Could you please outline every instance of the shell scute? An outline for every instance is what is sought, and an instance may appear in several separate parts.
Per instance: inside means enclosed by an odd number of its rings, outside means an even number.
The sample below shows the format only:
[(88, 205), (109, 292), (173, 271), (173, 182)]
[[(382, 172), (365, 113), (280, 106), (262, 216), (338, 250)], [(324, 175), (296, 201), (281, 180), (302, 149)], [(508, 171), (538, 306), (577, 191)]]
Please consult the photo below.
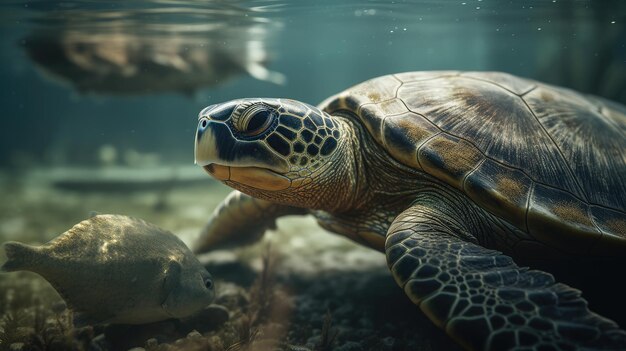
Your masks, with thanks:
[(524, 79), (502, 72), (467, 72), (460, 75), (465, 77), (469, 77), (488, 82), (502, 87), (517, 95), (522, 95), (535, 88), (537, 84), (529, 80)]
[(403, 83), (392, 75), (372, 79), (357, 85), (353, 91), (345, 98), (348, 100), (353, 99), (360, 105), (371, 103), (377, 103), (395, 98), (397, 90)]
[(435, 136), (423, 144), (418, 151), (418, 160), (423, 170), (439, 179), (443, 180), (458, 189), (462, 190), (465, 176), (477, 167), (480, 162), (484, 160), (483, 154), (474, 146), (465, 140), (443, 133)]
[(328, 98), (319, 104), (319, 107), (327, 112), (332, 111), (346, 110), (356, 112), (362, 106), (366, 104), (377, 103), (390, 100), (395, 98), (398, 89), (403, 83), (392, 75), (388, 75), (372, 79), (359, 84), (347, 90)]
[(598, 226), (602, 233), (602, 237), (598, 241), (591, 249), (592, 254), (610, 252), (616, 255), (622, 255), (626, 249), (626, 218), (619, 212), (602, 207), (596, 206), (590, 206), (590, 210), (594, 223)]
[(418, 71), (414, 72), (407, 72), (399, 73), (394, 75), (396, 78), (404, 82), (420, 81), (438, 78), (447, 77), (452, 77), (460, 75), (461, 71)]
[(487, 159), (466, 178), (463, 187), (466, 194), (475, 202), (490, 212), (508, 221), (512, 224), (521, 229), (526, 229), (526, 221), (525, 217), (528, 198), (532, 184), (532, 180), (523, 173), (517, 170), (506, 167), (490, 159)]
[(377, 142), (382, 143), (382, 139), (380, 131), (383, 123), (383, 119), (379, 118), (380, 114), (380, 110), (376, 104), (369, 104), (361, 107), (359, 111), (363, 123), (369, 132), (374, 138)]
[(401, 99), (395, 98), (394, 99), (388, 100), (383, 101), (377, 104), (377, 106), (382, 114), (388, 116), (407, 112), (408, 110)]
[(434, 135), (441, 131), (424, 118), (411, 112), (407, 112), (401, 115), (389, 116), (384, 120), (383, 133), (383, 143), (387, 148), (392, 157), (406, 165), (418, 169), (422, 169), (417, 158), (417, 150), (423, 143)]
[(573, 254), (589, 254), (589, 248), (601, 237), (601, 233), (594, 224), (589, 215), (589, 206), (569, 193), (540, 184), (535, 184), (529, 203), (527, 218), (528, 230), (538, 239)]
[[(626, 181), (626, 133), (621, 129), (617, 110), (599, 107), (594, 101), (587, 99), (575, 92), (565, 89), (541, 86), (523, 97), (539, 121), (549, 134), (563, 156), (572, 172), (582, 188), (585, 196), (590, 202), (615, 208), (626, 208)], [(610, 170), (621, 171), (621, 176), (616, 175), (609, 177), (599, 176), (600, 170)], [(622, 127), (626, 130), (626, 117)]]
[(399, 99), (395, 99), (386, 100), (379, 103), (370, 103), (361, 105), (357, 112), (361, 118), (363, 123), (370, 133), (379, 143), (383, 143), (383, 136), (381, 135), (384, 121), (384, 119), (379, 116), (393, 116), (409, 112), (404, 104)]
[(568, 191), (580, 197), (584, 197), (567, 163), (550, 137), (541, 127), (532, 113), (521, 98), (496, 85), (461, 76), (442, 79), (435, 79), (422, 82), (405, 83), (398, 91), (398, 97), (403, 99), (410, 111), (419, 113), (446, 132), (469, 141), (480, 149), (487, 156), (511, 167), (524, 170), (531, 178)]
[(616, 127), (626, 134), (626, 106), (621, 105), (611, 101), (595, 96), (587, 96), (587, 97), (605, 117), (609, 120), (613, 122)]
[(625, 250), (614, 247), (626, 245), (626, 164), (626, 107), (603, 99), (498, 72), (408, 72), (373, 79), (349, 89), (327, 100), (320, 106), (330, 115), (342, 109), (363, 124), (379, 144), (396, 160), (417, 170), (424, 171), (462, 191), (479, 206), (525, 232), (543, 246), (561, 249), (564, 254), (623, 254)]

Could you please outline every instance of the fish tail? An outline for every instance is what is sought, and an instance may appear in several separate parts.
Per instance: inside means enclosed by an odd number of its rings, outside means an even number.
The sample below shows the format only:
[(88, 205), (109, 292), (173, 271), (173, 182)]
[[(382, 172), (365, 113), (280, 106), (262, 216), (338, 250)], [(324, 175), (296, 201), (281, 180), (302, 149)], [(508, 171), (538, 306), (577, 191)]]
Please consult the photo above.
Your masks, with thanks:
[(257, 41), (251, 41), (247, 43), (247, 59), (244, 66), (248, 73), (254, 78), (280, 85), (284, 85), (286, 82), (286, 78), (282, 73), (271, 71), (265, 66), (268, 60), (268, 55), (266, 49), (263, 44)]
[(38, 255), (38, 248), (17, 242), (6, 242), (3, 246), (8, 260), (0, 267), (0, 271), (7, 272), (22, 270), (29, 270), (37, 259)]

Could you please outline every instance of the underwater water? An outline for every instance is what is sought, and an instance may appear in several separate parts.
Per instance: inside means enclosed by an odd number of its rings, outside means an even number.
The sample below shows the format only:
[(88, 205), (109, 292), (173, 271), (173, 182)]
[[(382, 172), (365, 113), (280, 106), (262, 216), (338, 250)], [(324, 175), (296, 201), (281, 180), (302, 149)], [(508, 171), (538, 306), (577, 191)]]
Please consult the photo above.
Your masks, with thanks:
[[(194, 166), (194, 139), (199, 111), (209, 105), (241, 97), (285, 97), (313, 104), (364, 80), (391, 73), (432, 70), (500, 71), (581, 91), (626, 104), (626, 2), (619, 0), (572, 1), (558, 0), (508, 1), (485, 0), (423, 1), (282, 1), (278, 0), (192, 1), (173, 0), (133, 1), (6, 1), (0, 3), (0, 103), (3, 121), (0, 130), (0, 242), (12, 240), (41, 245), (90, 216), (90, 212), (123, 214), (146, 219), (179, 235), (185, 243), (191, 243), (217, 205), (231, 190), (208, 177), (200, 167)], [(271, 243), (271, 255), (262, 244), (203, 257), (218, 286), (216, 303), (229, 312), (226, 318), (211, 317), (206, 321), (169, 322), (142, 327), (74, 329), (58, 295), (44, 280), (32, 273), (12, 273), (0, 275), (0, 348), (46, 349), (45, 344), (62, 349), (167, 349), (178, 340), (180, 349), (226, 349), (235, 343), (241, 349), (255, 337), (276, 347), (327, 350), (451, 350), (458, 347), (413, 307), (389, 276), (383, 255), (324, 232), (312, 219), (287, 218), (264, 242)], [(261, 279), (266, 255), (275, 257), (271, 282)], [(270, 290), (273, 298), (263, 300)]]
[[(128, 149), (155, 154), (164, 161), (189, 165), (196, 117), (201, 107), (239, 97), (287, 97), (315, 104), (329, 96), (363, 80), (385, 74), (419, 70), (489, 70), (502, 71), (626, 102), (625, 73), (626, 50), (625, 5), (620, 1), (327, 1), (313, 3), (269, 1), (139, 1), (130, 3), (99, 1), (5, 1), (2, 6), (2, 104), (5, 123), (0, 134), (0, 165), (8, 169), (15, 163), (57, 164), (62, 163), (97, 164), (97, 148), (109, 143), (121, 153)], [(244, 66), (253, 61), (280, 75), (277, 84), (253, 78)], [(137, 78), (103, 85), (101, 93), (82, 80), (106, 80), (107, 74)], [(193, 76), (202, 76), (197, 83), (184, 84)], [(132, 85), (135, 91), (124, 89)]]

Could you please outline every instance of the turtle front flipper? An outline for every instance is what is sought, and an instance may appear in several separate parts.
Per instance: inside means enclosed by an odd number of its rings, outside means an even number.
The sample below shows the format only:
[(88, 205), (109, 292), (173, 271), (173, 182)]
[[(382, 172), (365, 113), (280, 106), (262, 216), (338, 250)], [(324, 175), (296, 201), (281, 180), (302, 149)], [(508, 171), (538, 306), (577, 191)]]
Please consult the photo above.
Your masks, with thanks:
[(254, 243), (262, 237), (266, 230), (275, 228), (275, 220), (279, 217), (288, 215), (307, 214), (305, 209), (282, 205), (251, 197), (238, 191), (233, 191), (222, 202), (213, 213), (192, 248), (195, 253), (202, 253), (213, 250)]
[(465, 348), (471, 350), (547, 350), (602, 349), (621, 350), (626, 349), (626, 334), (613, 322), (590, 311), (579, 291), (555, 281), (552, 274), (517, 266), (511, 258), (497, 251), (484, 248), (473, 242), (472, 237), (476, 237), (463, 217), (467, 213), (454, 215), (445, 204), (422, 200), (400, 214), (390, 227), (386, 241), (386, 252), (388, 264), (396, 281), (415, 304), (438, 326)]

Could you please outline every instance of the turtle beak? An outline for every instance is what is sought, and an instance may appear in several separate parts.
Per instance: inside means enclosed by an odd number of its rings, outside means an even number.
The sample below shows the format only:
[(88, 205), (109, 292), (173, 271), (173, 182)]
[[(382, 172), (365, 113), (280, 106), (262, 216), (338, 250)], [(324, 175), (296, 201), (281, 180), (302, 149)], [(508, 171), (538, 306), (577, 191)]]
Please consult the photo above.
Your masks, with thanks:
[(279, 173), (285, 173), (289, 171), (289, 166), (286, 160), (269, 151), (267, 147), (263, 145), (263, 141), (239, 141), (233, 134), (227, 124), (221, 121), (213, 120), (203, 117), (199, 121), (195, 139), (195, 164), (205, 167), (214, 164), (226, 166), (241, 167), (252, 167), (267, 168)]
[(227, 133), (232, 140), (233, 137), (229, 130), (223, 123), (212, 121), (205, 117), (202, 117), (199, 121), (196, 133), (195, 140), (194, 160), (195, 164), (202, 166), (206, 166), (212, 163), (219, 162), (218, 145), (218, 141), (220, 134)]

